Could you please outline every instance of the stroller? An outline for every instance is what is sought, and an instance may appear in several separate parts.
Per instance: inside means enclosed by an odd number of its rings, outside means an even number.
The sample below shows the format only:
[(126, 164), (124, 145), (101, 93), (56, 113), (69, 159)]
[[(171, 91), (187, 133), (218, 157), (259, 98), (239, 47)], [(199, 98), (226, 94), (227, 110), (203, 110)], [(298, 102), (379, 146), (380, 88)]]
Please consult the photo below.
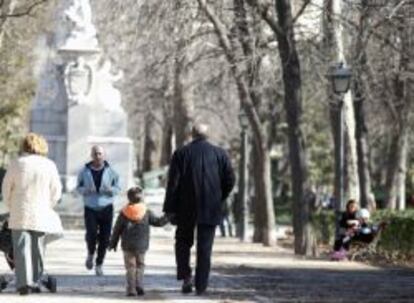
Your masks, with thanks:
[[(0, 230), (0, 249), (4, 254), (8, 265), (13, 272), (15, 266), (13, 252), (12, 235), (11, 231), (8, 227), (8, 214), (4, 215), (0, 215), (0, 222), (3, 221)], [(44, 274), (43, 275), (40, 282), (45, 287), (52, 293), (56, 293), (57, 289), (57, 282), (56, 278), (50, 275)], [(0, 294), (4, 290), (11, 284), (14, 282), (14, 279), (4, 275), (0, 275)]]

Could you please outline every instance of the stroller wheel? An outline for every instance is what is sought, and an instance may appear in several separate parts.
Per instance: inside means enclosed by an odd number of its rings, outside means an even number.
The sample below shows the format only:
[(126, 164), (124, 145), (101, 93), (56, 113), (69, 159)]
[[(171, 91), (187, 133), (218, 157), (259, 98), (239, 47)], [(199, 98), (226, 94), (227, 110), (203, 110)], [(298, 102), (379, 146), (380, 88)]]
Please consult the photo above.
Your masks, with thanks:
[(5, 277), (1, 276), (0, 277), (0, 292), (2, 292), (2, 290), (6, 289), (8, 285), (8, 282)]
[(55, 277), (49, 276), (48, 276), (46, 281), (44, 282), (44, 286), (52, 293), (56, 293), (57, 291), (57, 281)]

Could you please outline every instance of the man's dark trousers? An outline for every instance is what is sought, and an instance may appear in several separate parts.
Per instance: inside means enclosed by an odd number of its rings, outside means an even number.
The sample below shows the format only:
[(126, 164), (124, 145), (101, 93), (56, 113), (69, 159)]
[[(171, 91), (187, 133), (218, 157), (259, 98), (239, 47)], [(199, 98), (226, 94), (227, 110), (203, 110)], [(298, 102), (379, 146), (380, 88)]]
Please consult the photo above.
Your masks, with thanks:
[(176, 261), (177, 267), (177, 279), (180, 280), (186, 279), (191, 277), (190, 256), (190, 250), (194, 243), (194, 232), (196, 229), (197, 235), (196, 266), (195, 281), (195, 287), (198, 292), (204, 292), (208, 285), (209, 274), (211, 266), (211, 257), (216, 227), (215, 225), (198, 224), (191, 222), (182, 223), (177, 225), (176, 233), (175, 237), (176, 241), (175, 246)]
[(94, 255), (96, 248), (97, 241), (98, 243), (97, 256), (96, 261), (96, 265), (102, 265), (109, 243), (111, 232), (113, 216), (113, 206), (112, 204), (100, 210), (96, 210), (86, 207), (85, 208), (84, 217), (85, 221), (86, 233), (86, 239), (88, 251), (89, 254)]

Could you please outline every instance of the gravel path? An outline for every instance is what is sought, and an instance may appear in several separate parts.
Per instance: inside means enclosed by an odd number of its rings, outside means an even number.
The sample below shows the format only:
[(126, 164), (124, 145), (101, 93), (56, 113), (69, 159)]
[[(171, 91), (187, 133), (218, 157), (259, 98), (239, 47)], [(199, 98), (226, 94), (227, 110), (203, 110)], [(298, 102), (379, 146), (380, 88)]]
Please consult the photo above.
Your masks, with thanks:
[[(127, 298), (124, 294), (124, 272), (121, 252), (109, 253), (105, 266), (105, 277), (97, 277), (84, 268), (85, 246), (82, 231), (67, 231), (64, 239), (49, 245), (47, 255), (47, 269), (58, 278), (58, 293), (54, 294), (45, 293), (23, 297), (17, 296), (10, 287), (0, 295), (0, 303), (26, 302), (63, 303), (70, 302), (95, 303), (135, 301), (139, 299), (150, 302), (236, 302), (353, 302), (357, 303), (414, 302), (414, 271), (399, 269), (382, 269), (355, 262), (333, 262), (321, 260), (309, 260), (297, 258), (288, 250), (280, 248), (268, 248), (255, 244), (241, 244), (237, 240), (217, 238), (213, 261), (214, 265), (209, 292), (206, 296), (182, 295), (179, 291), (180, 285), (175, 279), (175, 273), (173, 249), (173, 229), (153, 229), (151, 247), (147, 255), (147, 266), (145, 280), (146, 295), (142, 298)], [(0, 261), (0, 273), (7, 273), (7, 268), (3, 257)]]

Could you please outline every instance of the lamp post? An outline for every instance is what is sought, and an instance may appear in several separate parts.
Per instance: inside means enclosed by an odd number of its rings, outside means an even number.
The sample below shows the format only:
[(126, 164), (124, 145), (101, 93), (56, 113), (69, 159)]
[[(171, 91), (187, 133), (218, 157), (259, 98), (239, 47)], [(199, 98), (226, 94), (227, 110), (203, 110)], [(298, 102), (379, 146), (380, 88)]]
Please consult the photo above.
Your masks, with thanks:
[[(335, 169), (336, 205), (335, 207), (337, 212), (338, 218), (345, 207), (344, 198), (344, 128), (343, 130), (344, 123), (343, 102), (344, 104), (343, 98), (345, 94), (349, 89), (352, 75), (351, 70), (342, 63), (331, 65), (328, 73), (328, 77), (331, 82), (332, 88), (336, 96), (335, 105), (336, 103), (338, 111), (337, 128), (336, 126), (338, 140), (335, 155)], [(337, 220), (337, 232), (339, 228), (339, 220)]]
[(240, 207), (240, 211), (239, 215), (240, 217), (237, 228), (238, 230), (238, 235), (241, 241), (247, 241), (248, 217), (248, 177), (247, 146), (248, 142), (247, 133), (247, 129), (249, 122), (247, 116), (242, 109), (239, 114), (239, 119), (241, 130), (240, 160), (239, 167), (239, 189), (238, 202)]

